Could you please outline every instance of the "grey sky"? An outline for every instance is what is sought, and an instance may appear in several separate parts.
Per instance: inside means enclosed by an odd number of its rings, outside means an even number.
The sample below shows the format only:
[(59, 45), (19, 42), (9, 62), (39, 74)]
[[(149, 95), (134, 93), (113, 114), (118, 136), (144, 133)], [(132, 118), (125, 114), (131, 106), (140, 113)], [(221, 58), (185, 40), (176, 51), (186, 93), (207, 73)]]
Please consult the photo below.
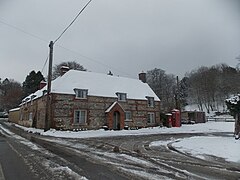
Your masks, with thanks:
[[(202, 65), (209, 66), (221, 63), (226, 63), (231, 66), (235, 67), (238, 62), (235, 58), (240, 54), (240, 0), (93, 0), (91, 3), (72, 26), (54, 46), (54, 65), (64, 61), (77, 61), (90, 71), (107, 73), (110, 69), (116, 75), (125, 76), (133, 78), (137, 78), (137, 74), (143, 70), (146, 71), (155, 68), (160, 68), (169, 73), (182, 76), (187, 72), (192, 70)], [(87, 0), (0, 0), (0, 63), (1, 67), (0, 76), (2, 79), (7, 77), (18, 81), (23, 82), (31, 70), (41, 71), (49, 51), (48, 45), (51, 40), (55, 40), (76, 15), (82, 7), (86, 4)], [(5, 24), (4, 23), (14, 26), (31, 34), (31, 35), (24, 33)], [(47, 66), (42, 73), (46, 76), (47, 72)]]

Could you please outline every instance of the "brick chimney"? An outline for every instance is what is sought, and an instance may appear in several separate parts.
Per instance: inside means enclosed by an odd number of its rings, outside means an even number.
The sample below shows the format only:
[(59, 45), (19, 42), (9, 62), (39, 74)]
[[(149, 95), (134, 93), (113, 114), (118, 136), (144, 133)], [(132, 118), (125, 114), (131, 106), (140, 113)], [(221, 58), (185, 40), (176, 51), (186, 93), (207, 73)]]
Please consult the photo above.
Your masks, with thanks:
[(139, 80), (140, 80), (144, 83), (146, 83), (146, 73), (145, 72), (141, 72), (140, 74), (139, 72)]
[(46, 83), (43, 79), (40, 83), (39, 88), (39, 90), (43, 88), (47, 85), (47, 81)]
[(60, 75), (62, 76), (67, 72), (69, 71), (69, 67), (67, 66), (61, 66), (60, 71)]

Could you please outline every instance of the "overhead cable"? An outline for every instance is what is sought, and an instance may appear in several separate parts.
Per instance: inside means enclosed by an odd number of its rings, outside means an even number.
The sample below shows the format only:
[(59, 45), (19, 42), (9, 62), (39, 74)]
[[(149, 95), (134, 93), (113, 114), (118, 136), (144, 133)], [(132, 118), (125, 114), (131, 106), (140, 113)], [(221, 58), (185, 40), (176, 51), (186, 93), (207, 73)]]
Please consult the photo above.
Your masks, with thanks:
[(1, 20), (0, 19), (0, 23), (5, 25), (16, 30), (28, 35), (42, 41), (47, 42), (48, 42), (48, 41), (38, 36), (28, 32), (20, 28), (5, 22)]
[(92, 0), (89, 0), (88, 2), (80, 11), (72, 21), (64, 30), (58, 37), (54, 42), (54, 45), (62, 36), (70, 27), (76, 20), (79, 16), (90, 3)]

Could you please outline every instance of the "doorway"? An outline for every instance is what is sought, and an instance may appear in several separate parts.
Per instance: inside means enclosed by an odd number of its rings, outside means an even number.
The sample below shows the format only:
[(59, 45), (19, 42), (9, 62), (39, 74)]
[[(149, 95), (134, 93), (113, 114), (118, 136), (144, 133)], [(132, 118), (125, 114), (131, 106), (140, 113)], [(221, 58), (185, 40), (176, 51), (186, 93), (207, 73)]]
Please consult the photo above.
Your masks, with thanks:
[(113, 125), (113, 129), (116, 130), (120, 130), (120, 113), (117, 111), (114, 112)]

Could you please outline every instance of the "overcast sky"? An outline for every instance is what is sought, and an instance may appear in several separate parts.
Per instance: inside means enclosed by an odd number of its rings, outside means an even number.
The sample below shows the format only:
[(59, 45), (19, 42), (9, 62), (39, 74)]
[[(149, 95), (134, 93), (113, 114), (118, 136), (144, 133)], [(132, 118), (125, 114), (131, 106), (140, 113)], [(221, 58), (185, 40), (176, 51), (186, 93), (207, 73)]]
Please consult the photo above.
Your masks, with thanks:
[[(223, 63), (236, 67), (238, 61), (236, 57), (240, 55), (240, 0), (93, 0), (87, 8), (70, 28), (54, 46), (54, 64), (58, 64), (64, 61), (76, 61), (90, 71), (106, 73), (110, 70), (116, 75), (137, 78), (138, 72), (159, 68), (165, 70), (167, 74), (171, 73), (182, 77), (186, 73), (202, 65), (207, 66)], [(22, 83), (31, 70), (41, 71), (49, 52), (49, 42), (56, 39), (82, 8), (89, 0), (0, 0), (0, 79), (10, 78)], [(42, 73), (46, 77), (47, 71), (46, 65)]]

